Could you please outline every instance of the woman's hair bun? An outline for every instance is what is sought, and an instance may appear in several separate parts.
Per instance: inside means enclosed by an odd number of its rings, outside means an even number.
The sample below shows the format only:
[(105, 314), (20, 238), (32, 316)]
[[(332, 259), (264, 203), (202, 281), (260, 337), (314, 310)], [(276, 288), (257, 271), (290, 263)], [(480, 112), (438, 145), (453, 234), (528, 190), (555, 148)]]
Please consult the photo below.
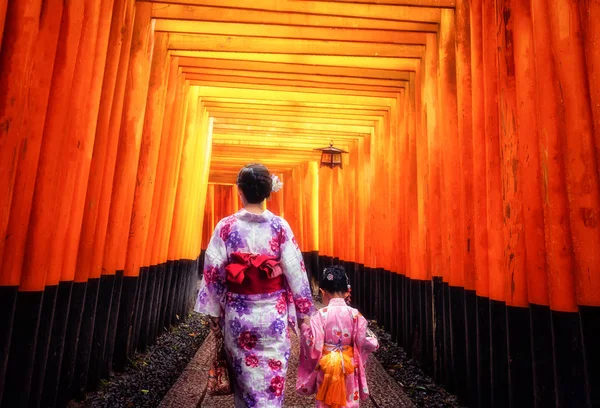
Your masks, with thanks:
[(257, 163), (245, 165), (238, 174), (237, 183), (238, 187), (242, 190), (244, 196), (249, 203), (255, 204), (260, 203), (269, 197), (272, 189), (272, 180), (268, 169), (264, 165)]

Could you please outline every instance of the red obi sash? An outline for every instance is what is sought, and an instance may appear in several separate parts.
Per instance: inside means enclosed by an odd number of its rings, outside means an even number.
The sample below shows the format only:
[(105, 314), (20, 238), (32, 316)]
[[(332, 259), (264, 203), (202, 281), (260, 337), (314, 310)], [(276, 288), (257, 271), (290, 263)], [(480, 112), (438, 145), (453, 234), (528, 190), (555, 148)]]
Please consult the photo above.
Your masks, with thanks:
[(230, 255), (231, 262), (226, 267), (227, 280), (229, 292), (248, 295), (251, 294), (259, 294), (275, 292), (285, 288), (285, 282), (282, 270), (279, 262), (276, 258), (271, 256), (236, 252)]

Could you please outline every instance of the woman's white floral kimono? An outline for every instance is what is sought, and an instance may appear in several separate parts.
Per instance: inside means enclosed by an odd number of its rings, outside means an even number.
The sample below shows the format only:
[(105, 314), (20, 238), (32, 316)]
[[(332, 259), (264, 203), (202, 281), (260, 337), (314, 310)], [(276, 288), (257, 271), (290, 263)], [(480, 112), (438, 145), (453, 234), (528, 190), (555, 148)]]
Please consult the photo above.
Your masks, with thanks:
[[(290, 350), (289, 327), (295, 330), (298, 320), (311, 315), (314, 311), (311, 292), (301, 252), (288, 223), (268, 210), (260, 214), (253, 214), (243, 209), (237, 213), (222, 220), (218, 223), (205, 254), (204, 274), (195, 308), (197, 312), (221, 318), (226, 352), (235, 377), (235, 407), (282, 407), (285, 380)], [(284, 289), (264, 294), (241, 294), (228, 292), (226, 268), (233, 254), (267, 255), (278, 260), (286, 282)]]

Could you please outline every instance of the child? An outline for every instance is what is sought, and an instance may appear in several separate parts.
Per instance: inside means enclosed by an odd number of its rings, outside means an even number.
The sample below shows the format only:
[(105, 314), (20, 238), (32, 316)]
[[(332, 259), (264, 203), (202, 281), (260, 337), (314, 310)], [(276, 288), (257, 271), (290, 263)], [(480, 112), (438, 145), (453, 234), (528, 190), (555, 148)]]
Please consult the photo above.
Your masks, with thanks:
[(369, 393), (366, 379), (365, 366), (368, 355), (378, 348), (377, 339), (367, 327), (367, 321), (357, 310), (347, 305), (345, 299), (349, 290), (348, 278), (342, 266), (332, 266), (324, 270), (319, 283), (323, 301), (327, 305), (309, 319), (305, 319), (302, 325), (302, 339), (296, 391), (302, 395), (311, 395), (316, 392), (317, 407), (346, 408), (359, 407), (359, 399), (367, 399)]

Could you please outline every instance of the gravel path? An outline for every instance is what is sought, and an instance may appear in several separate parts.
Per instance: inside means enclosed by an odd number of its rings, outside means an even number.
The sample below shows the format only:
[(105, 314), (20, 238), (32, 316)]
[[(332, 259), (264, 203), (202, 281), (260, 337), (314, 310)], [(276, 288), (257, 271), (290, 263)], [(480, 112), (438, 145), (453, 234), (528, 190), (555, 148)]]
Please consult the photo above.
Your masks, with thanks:
[[(214, 337), (209, 335), (179, 379), (160, 404), (159, 408), (225, 408), (233, 407), (233, 395), (216, 397), (206, 395), (207, 370), (210, 364), (214, 342)], [(368, 362), (367, 369), (369, 386), (371, 391), (371, 398), (361, 403), (361, 408), (414, 408), (413, 404), (393, 378), (389, 376), (376, 358), (371, 357)], [(310, 398), (299, 396), (295, 391), (298, 362), (299, 344), (297, 336), (291, 335), (292, 349), (286, 381), (284, 408), (314, 408), (315, 404), (314, 396)]]
[(98, 391), (86, 394), (85, 401), (71, 401), (68, 408), (146, 408), (157, 407), (163, 398), (178, 378), (205, 339), (209, 331), (207, 321), (200, 315), (196, 313), (190, 313), (188, 319), (170, 332), (159, 337), (156, 345), (150, 347), (146, 353), (136, 355), (124, 373), (115, 375), (110, 381), (105, 381)]
[[(233, 407), (232, 397), (207, 397), (205, 393), (207, 368), (209, 364), (212, 339), (206, 321), (202, 315), (191, 313), (186, 322), (159, 338), (156, 345), (143, 354), (137, 354), (125, 372), (104, 383), (98, 391), (87, 394), (84, 401), (71, 401), (69, 408), (182, 408), (211, 407), (226, 408)], [(371, 322), (370, 326), (379, 338), (380, 348), (369, 361), (367, 369), (372, 399), (361, 403), (361, 407), (433, 407), (456, 408), (461, 406), (457, 398), (448, 392), (423, 373), (418, 364), (407, 357), (403, 349), (392, 341), (390, 335)], [(292, 351), (286, 386), (285, 408), (314, 408), (314, 398), (299, 397), (294, 390), (298, 360), (298, 338), (292, 335)]]

